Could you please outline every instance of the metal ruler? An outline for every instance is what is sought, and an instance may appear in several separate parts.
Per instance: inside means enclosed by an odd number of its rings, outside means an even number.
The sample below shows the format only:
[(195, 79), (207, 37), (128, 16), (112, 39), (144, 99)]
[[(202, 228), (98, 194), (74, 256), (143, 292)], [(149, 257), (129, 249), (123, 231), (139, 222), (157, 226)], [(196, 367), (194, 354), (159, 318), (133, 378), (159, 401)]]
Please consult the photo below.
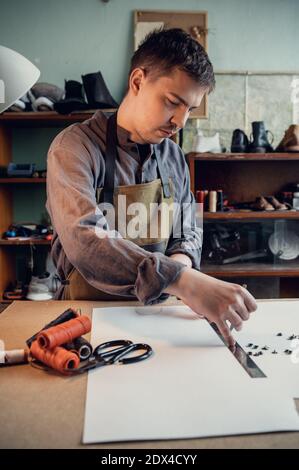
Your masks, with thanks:
[[(264, 373), (257, 365), (253, 360), (244, 350), (237, 341), (235, 344), (235, 351), (229, 350), (248, 374), (252, 378), (266, 378), (266, 375)], [(210, 325), (224, 344), (227, 346), (224, 339), (215, 323), (209, 323)]]

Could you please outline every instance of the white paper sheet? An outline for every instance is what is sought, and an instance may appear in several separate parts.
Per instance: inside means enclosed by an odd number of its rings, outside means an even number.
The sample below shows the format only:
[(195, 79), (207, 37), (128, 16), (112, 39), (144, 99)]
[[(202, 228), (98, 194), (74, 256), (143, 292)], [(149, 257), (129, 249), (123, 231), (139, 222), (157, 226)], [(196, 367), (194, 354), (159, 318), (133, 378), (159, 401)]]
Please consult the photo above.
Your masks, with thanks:
[(198, 437), (289, 430), (299, 430), (299, 421), (293, 400), (286, 396), (283, 389), (269, 379), (251, 379), (229, 351), (222, 343), (206, 321), (199, 319), (192, 311), (185, 307), (163, 307), (139, 308), (137, 314), (134, 307), (93, 309), (92, 340), (93, 346), (111, 339), (129, 339), (135, 342), (146, 342), (154, 348), (154, 356), (142, 362), (129, 365), (109, 366), (89, 372), (88, 382), (83, 443)]
[[(299, 339), (289, 340), (288, 338), (294, 334), (299, 337), (299, 301), (289, 300), (280, 300), (278, 301), (259, 301), (257, 311), (252, 314), (250, 320), (245, 323), (241, 332), (234, 332), (234, 337), (243, 347), (246, 352), (250, 351), (254, 354), (260, 351), (264, 353), (260, 356), (252, 356), (252, 358), (259, 366), (267, 376), (285, 387), (290, 396), (294, 398), (299, 398)], [(246, 346), (251, 343), (259, 346), (257, 350)], [(284, 350), (292, 350), (292, 355), (286, 355)], [(269, 350), (261, 350), (265, 346), (269, 347)], [(272, 354), (274, 349), (278, 354)], [(282, 336), (277, 336), (278, 333), (282, 333)]]

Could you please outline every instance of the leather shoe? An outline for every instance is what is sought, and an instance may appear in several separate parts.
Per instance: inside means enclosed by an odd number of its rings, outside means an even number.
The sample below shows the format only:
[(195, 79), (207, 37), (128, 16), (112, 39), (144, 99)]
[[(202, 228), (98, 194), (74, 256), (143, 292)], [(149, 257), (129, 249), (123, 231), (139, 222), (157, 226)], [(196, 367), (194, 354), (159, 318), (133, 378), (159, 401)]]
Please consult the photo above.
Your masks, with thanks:
[[(263, 120), (258, 122), (252, 122), (252, 130), (251, 139), (248, 150), (251, 153), (262, 153), (273, 152), (273, 148), (271, 144), (272, 143), (274, 138), (272, 133), (265, 129)], [(268, 134), (272, 134), (272, 140), (270, 144), (268, 138)]]
[(291, 125), (285, 133), (284, 137), (283, 138), (279, 144), (276, 149), (277, 152), (299, 152), (299, 125)]
[(275, 209), (272, 204), (271, 204), (262, 196), (260, 196), (256, 198), (256, 201), (249, 207), (253, 210), (262, 211), (271, 211), (275, 210)]
[(273, 206), (275, 210), (280, 211), (288, 210), (291, 208), (290, 204), (285, 203), (281, 203), (273, 196), (266, 196), (266, 200)]

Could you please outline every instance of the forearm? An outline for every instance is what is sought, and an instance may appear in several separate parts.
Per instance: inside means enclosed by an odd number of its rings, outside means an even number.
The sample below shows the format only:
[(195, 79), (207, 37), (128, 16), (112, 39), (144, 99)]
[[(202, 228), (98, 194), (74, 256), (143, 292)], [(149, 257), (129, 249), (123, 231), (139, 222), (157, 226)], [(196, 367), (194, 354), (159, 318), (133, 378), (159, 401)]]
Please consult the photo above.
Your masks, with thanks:
[[(212, 282), (218, 281), (214, 278), (198, 271), (186, 265), (177, 278), (173, 283), (168, 285), (165, 289), (164, 292), (170, 295), (174, 295), (187, 302), (189, 297), (195, 295), (199, 297), (203, 297), (205, 295), (204, 291), (198, 290), (199, 285), (200, 287), (201, 281), (204, 285), (208, 282)], [(194, 288), (195, 284), (197, 286)]]
[[(93, 178), (87, 158), (80, 157), (68, 153), (64, 148), (59, 151), (50, 153), (48, 160), (48, 171), (47, 186), (48, 194), (47, 207), (54, 227), (66, 257), (71, 265), (76, 268), (88, 283), (97, 289), (113, 295), (136, 297), (145, 304), (151, 304), (165, 300), (164, 288), (174, 282), (185, 265), (160, 253), (150, 253), (132, 242), (113, 235), (109, 230), (108, 222), (101, 211), (95, 200), (95, 191), (92, 185)], [(68, 163), (73, 160), (72, 165), (68, 171)], [(76, 161), (76, 175), (73, 174)]]
[[(121, 238), (105, 237), (99, 237), (98, 233), (101, 229), (97, 225), (97, 230), (91, 226), (82, 226), (78, 220), (68, 227), (68, 230), (64, 230), (64, 223), (59, 214), (60, 210), (53, 213), (53, 221), (65, 253), (71, 264), (78, 270), (88, 283), (97, 289), (113, 295), (135, 296), (145, 304), (151, 304), (164, 300), (161, 296), (166, 286), (174, 282), (180, 272), (184, 268), (184, 264), (177, 259), (172, 259), (160, 253), (150, 253), (130, 241)], [(82, 223), (82, 215), (80, 218)]]
[(182, 298), (185, 291), (186, 281), (185, 283), (186, 277), (186, 272), (192, 269), (186, 266), (185, 266), (175, 281), (167, 286), (164, 291), (167, 294), (178, 297), (178, 298)]
[(172, 260), (178, 261), (183, 264), (187, 267), (192, 268), (192, 262), (189, 256), (186, 255), (182, 253), (177, 253), (169, 256)]

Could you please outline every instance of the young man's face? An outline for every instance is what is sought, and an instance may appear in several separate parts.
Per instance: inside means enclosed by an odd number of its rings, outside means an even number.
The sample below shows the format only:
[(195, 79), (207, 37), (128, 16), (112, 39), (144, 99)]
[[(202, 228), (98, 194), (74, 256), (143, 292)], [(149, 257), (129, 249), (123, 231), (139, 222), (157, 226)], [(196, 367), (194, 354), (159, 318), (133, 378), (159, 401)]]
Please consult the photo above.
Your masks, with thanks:
[(130, 91), (134, 106), (134, 116), (132, 116), (134, 131), (132, 138), (138, 142), (143, 143), (151, 143), (153, 144), (162, 142), (165, 138), (170, 137), (180, 129), (184, 127), (191, 111), (199, 107), (202, 100), (207, 90), (203, 88), (184, 72), (178, 69), (173, 70), (168, 76), (163, 76), (159, 78), (154, 78), (147, 74), (141, 69), (136, 69), (131, 82), (131, 87)]

